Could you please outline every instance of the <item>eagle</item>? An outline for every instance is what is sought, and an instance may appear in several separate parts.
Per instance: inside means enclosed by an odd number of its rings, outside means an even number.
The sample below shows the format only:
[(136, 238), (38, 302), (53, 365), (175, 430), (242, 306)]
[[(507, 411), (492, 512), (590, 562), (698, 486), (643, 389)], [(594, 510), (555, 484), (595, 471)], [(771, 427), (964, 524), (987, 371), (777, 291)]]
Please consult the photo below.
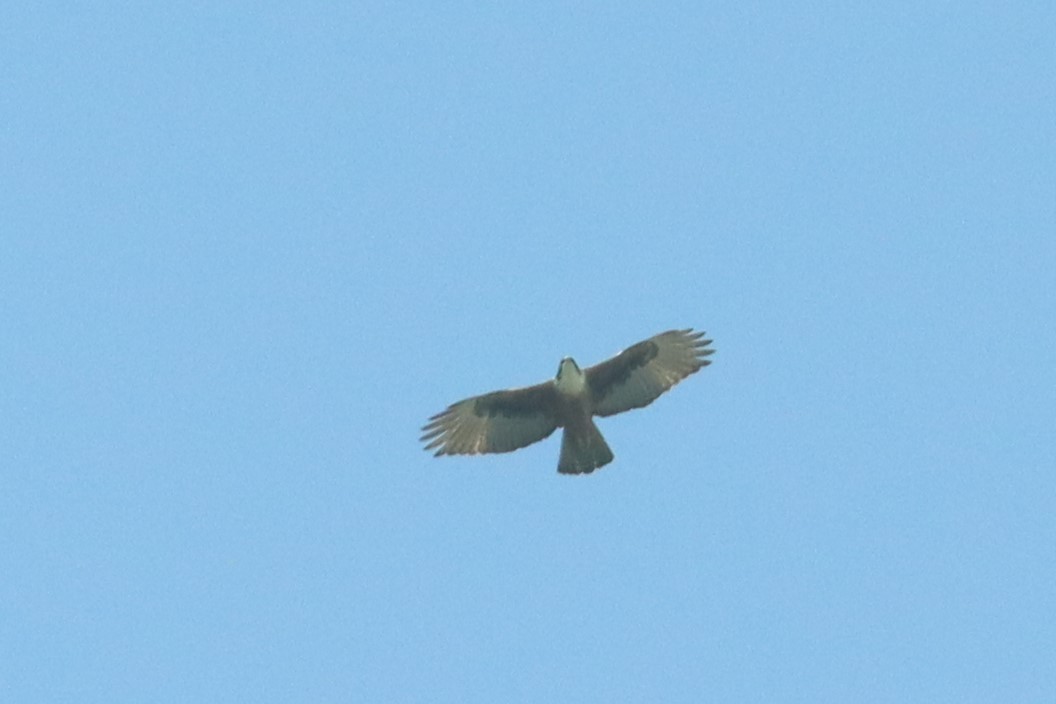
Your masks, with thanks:
[(464, 399), (433, 416), (422, 428), (425, 451), (435, 450), (434, 456), (511, 452), (547, 438), (559, 427), (564, 429), (557, 471), (563, 474), (588, 474), (612, 461), (615, 457), (593, 420), (593, 416), (605, 417), (648, 405), (679, 382), (710, 363), (711, 341), (691, 328), (664, 332), (633, 345), (597, 365), (582, 370), (571, 356), (561, 359), (555, 379), (531, 386), (497, 391)]

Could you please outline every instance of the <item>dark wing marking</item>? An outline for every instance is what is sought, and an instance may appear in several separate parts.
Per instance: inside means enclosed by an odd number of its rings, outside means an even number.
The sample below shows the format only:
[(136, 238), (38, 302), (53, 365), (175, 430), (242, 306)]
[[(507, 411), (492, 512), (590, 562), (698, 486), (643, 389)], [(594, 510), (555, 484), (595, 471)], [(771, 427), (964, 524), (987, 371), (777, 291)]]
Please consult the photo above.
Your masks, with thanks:
[(680, 381), (711, 362), (705, 358), (715, 352), (707, 347), (713, 340), (702, 339), (705, 333), (687, 329), (668, 331), (636, 344), (612, 358), (585, 370), (586, 378), (594, 399), (594, 414), (601, 416), (607, 416), (647, 405)]
[(556, 390), (552, 381), (533, 386), (510, 390), (498, 391), (466, 399), (451, 405), (445, 410), (433, 416), (422, 429), (421, 441), (426, 442), (425, 450), (436, 450), (435, 455), (494, 453), (510, 452), (546, 438), (557, 428), (557, 422), (554, 413)]

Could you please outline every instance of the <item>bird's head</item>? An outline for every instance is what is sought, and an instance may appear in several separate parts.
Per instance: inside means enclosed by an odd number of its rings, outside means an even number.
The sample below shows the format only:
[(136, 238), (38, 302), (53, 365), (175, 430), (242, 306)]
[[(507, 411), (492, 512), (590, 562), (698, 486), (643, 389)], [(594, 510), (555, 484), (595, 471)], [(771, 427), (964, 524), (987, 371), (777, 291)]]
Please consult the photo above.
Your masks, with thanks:
[(576, 393), (582, 390), (585, 384), (584, 375), (573, 358), (567, 357), (561, 360), (557, 373), (556, 380), (556, 384), (559, 390), (571, 393)]

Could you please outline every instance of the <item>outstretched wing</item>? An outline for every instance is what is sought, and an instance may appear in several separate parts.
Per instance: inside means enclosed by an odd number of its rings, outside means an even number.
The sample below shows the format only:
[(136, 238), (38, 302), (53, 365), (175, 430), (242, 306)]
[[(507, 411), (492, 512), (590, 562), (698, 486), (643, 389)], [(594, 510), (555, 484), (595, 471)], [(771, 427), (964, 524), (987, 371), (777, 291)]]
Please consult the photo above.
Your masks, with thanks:
[(546, 438), (557, 428), (557, 421), (554, 414), (556, 390), (552, 381), (529, 387), (494, 392), (460, 401), (432, 417), (422, 429), (421, 441), (426, 442), (425, 450), (436, 449), (435, 456), (448, 455), (510, 452)]
[(715, 351), (707, 347), (713, 340), (702, 339), (705, 333), (687, 329), (668, 331), (636, 344), (612, 358), (585, 370), (586, 379), (594, 400), (594, 414), (601, 416), (607, 416), (647, 405), (680, 381), (711, 362), (706, 357)]

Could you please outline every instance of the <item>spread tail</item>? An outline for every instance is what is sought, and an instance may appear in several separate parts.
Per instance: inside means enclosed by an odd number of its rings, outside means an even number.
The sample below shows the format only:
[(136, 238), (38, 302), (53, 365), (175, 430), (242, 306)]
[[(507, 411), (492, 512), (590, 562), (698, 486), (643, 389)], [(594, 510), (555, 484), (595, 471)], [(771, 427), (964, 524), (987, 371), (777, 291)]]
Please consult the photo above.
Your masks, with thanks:
[(607, 464), (613, 460), (614, 456), (602, 435), (592, 420), (588, 418), (585, 425), (578, 424), (569, 426), (564, 429), (558, 469), (559, 473), (572, 474), (589, 473)]

